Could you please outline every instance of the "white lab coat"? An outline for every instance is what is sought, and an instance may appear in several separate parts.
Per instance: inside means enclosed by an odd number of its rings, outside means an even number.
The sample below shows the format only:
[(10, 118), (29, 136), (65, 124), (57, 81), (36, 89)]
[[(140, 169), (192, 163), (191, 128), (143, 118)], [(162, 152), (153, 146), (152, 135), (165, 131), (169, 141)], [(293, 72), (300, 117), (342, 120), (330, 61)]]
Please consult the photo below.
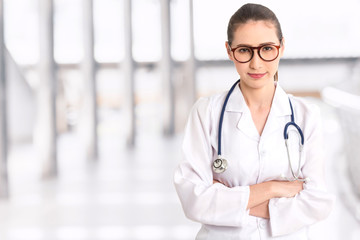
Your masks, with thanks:
[[(218, 124), (222, 106), (227, 92), (210, 97), (199, 99), (195, 104), (190, 114), (186, 128), (182, 147), (184, 159), (175, 170), (174, 181), (176, 189), (186, 216), (190, 219), (202, 223), (202, 227), (197, 236), (197, 240), (242, 239), (307, 239), (307, 226), (324, 219), (328, 216), (332, 208), (334, 197), (326, 192), (323, 174), (322, 141), (319, 110), (316, 106), (306, 103), (303, 99), (287, 95), (281, 87), (277, 84), (270, 112), (261, 137), (252, 120), (250, 111), (238, 86), (234, 90), (229, 99), (224, 116), (222, 131), (222, 155), (228, 162), (228, 168), (224, 173), (218, 174), (212, 172), (212, 163), (217, 157), (218, 139)], [(251, 216), (246, 208), (248, 204), (250, 185), (272, 180), (283, 180), (284, 175), (292, 179), (283, 134), (285, 124), (290, 121), (291, 111), (289, 103), (289, 96), (293, 105), (295, 121), (303, 131), (305, 140), (302, 154), (301, 173), (301, 178), (310, 177), (310, 182), (303, 184), (304, 189), (293, 198), (274, 198), (269, 201), (270, 220)], [(290, 150), (294, 171), (297, 170), (299, 153), (297, 135), (291, 130), (289, 138), (293, 139)], [(226, 185), (218, 183), (213, 184), (213, 179), (219, 180)]]

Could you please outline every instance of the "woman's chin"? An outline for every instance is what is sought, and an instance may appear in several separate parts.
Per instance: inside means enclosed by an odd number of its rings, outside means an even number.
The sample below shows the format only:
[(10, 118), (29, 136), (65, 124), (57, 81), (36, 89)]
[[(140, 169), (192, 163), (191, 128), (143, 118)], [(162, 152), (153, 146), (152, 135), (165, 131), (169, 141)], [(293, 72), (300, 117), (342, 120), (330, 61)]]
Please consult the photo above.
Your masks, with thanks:
[(260, 89), (269, 86), (274, 83), (274, 80), (272, 79), (257, 79), (249, 78), (243, 81), (243, 86), (247, 88), (256, 89)]

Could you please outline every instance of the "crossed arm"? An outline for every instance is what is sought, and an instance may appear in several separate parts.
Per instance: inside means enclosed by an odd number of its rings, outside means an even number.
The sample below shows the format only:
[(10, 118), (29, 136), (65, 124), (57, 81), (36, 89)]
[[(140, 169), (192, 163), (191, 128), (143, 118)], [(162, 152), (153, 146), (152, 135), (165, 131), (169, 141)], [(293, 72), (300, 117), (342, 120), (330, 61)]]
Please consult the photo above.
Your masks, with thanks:
[[(269, 214), (268, 203), (271, 198), (288, 197), (288, 198), (293, 197), (303, 189), (303, 181), (269, 181), (264, 183), (255, 184), (250, 186), (250, 194), (247, 209), (250, 209), (250, 215), (258, 217), (266, 218), (270, 218)], [(213, 183), (217, 183), (224, 184), (217, 180), (214, 180)]]

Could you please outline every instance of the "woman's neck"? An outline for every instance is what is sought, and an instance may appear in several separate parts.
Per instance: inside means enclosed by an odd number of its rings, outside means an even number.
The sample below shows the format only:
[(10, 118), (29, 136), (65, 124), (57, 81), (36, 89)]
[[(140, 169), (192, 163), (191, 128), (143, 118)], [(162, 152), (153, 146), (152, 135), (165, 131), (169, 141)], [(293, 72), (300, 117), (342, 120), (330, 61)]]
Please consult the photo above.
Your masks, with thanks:
[(275, 91), (276, 87), (275, 88), (275, 83), (272, 82), (268, 84), (261, 88), (252, 88), (248, 86), (240, 81), (240, 88), (245, 99), (246, 103), (250, 109), (257, 109), (270, 108), (271, 106)]

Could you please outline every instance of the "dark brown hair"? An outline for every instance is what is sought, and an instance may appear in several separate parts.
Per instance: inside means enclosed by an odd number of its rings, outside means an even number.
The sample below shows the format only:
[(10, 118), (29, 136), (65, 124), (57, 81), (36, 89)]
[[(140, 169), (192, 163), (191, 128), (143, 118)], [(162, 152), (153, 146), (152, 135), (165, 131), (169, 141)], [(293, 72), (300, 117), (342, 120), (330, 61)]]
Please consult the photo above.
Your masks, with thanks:
[[(228, 25), (227, 34), (229, 47), (231, 45), (234, 37), (234, 33), (239, 25), (247, 23), (249, 21), (266, 21), (270, 22), (275, 26), (276, 30), (277, 36), (281, 44), (281, 42), (283, 37), (281, 27), (279, 22), (275, 14), (268, 8), (262, 5), (258, 4), (253, 4), (249, 3), (244, 5), (235, 12), (230, 19)], [(278, 72), (276, 72), (274, 78), (276, 82), (278, 79)]]
[(262, 5), (258, 4), (251, 4), (249, 3), (244, 5), (235, 12), (230, 19), (228, 26), (227, 32), (228, 40), (229, 45), (231, 45), (233, 38), (234, 33), (239, 25), (247, 23), (249, 21), (269, 21), (275, 26), (279, 40), (281, 41), (282, 37), (282, 33), (280, 24), (275, 14), (268, 8)]

